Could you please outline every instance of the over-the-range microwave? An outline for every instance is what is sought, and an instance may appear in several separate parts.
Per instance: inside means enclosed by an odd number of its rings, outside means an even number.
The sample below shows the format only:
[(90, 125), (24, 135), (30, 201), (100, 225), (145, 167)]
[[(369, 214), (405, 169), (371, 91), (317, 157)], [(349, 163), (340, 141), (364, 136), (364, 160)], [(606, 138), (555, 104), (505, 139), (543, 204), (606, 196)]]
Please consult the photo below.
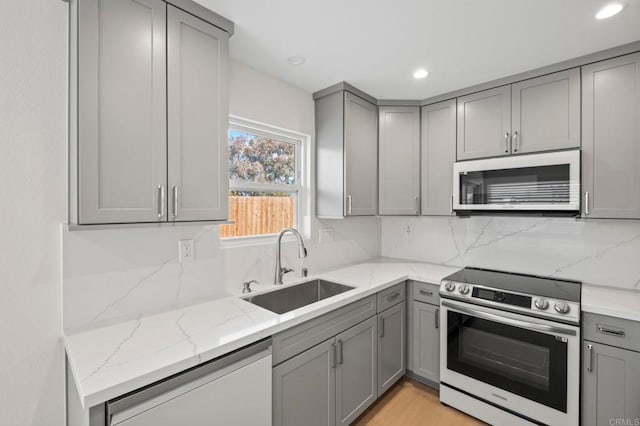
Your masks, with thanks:
[(565, 212), (578, 212), (580, 207), (580, 149), (563, 151), (456, 162), (453, 169), (453, 209), (458, 212), (488, 211)]

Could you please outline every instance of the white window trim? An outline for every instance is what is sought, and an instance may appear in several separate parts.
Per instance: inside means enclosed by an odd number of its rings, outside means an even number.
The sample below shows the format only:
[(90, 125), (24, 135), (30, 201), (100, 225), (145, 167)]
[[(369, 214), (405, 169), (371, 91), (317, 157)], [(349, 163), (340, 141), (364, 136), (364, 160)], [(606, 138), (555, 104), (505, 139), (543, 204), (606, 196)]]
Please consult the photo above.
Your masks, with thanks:
[[(229, 180), (229, 190), (244, 190), (293, 192), (297, 191), (296, 227), (306, 240), (310, 238), (310, 227), (308, 218), (310, 214), (310, 177), (309, 173), (310, 145), (310, 136), (297, 132), (260, 122), (236, 116), (230, 114), (229, 123), (229, 129), (241, 131), (256, 135), (275, 139), (294, 144), (296, 152), (296, 185), (272, 184), (258, 184)], [(220, 238), (221, 247), (235, 247), (274, 244), (277, 234), (262, 235), (226, 238)], [(285, 236), (285, 241), (289, 240), (289, 236)]]

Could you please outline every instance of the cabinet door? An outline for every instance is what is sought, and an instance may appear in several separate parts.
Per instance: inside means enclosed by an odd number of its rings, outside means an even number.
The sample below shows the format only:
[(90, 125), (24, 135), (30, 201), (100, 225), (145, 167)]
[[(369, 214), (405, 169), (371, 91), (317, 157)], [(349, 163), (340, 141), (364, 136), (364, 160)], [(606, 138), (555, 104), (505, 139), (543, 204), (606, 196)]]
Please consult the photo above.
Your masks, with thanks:
[(169, 221), (224, 220), (228, 218), (228, 57), (228, 34), (212, 25), (174, 7), (168, 6), (168, 50), (167, 54), (168, 68), (168, 150), (169, 154), (168, 171)]
[(160, 204), (164, 199), (161, 192), (166, 190), (166, 48), (165, 44), (166, 4), (160, 0), (83, 0), (78, 5), (78, 193), (79, 212), (78, 219), (79, 224), (150, 222), (166, 220), (166, 205)]
[(457, 139), (457, 159), (461, 160), (506, 155), (510, 154), (511, 110), (511, 86), (507, 85), (461, 97), (457, 99), (458, 128)]
[(378, 397), (385, 392), (405, 374), (405, 360), (406, 356), (405, 352), (406, 342), (405, 337), (406, 333), (405, 320), (406, 316), (405, 303), (401, 303), (378, 314), (378, 342), (377, 346), (378, 368)]
[(338, 366), (336, 370), (336, 425), (348, 425), (362, 413), (377, 397), (377, 385), (376, 338), (377, 322), (375, 316), (336, 336)]
[(513, 153), (527, 153), (550, 150), (580, 147), (580, 69), (573, 69), (528, 80), (512, 85), (512, 136), (511, 147)]
[(597, 343), (586, 341), (584, 343), (582, 384), (583, 382), (582, 424), (587, 425), (634, 424), (636, 423), (611, 423), (615, 420), (628, 419), (632, 422), (640, 419), (640, 353)]
[(453, 164), (456, 160), (456, 99), (446, 101), (422, 107), (421, 121), (422, 125), (421, 152), (421, 215), (453, 215), (452, 204)]
[(370, 103), (350, 93), (345, 92), (344, 103), (344, 134), (345, 164), (344, 168), (345, 178), (345, 199), (344, 208), (345, 216), (356, 216), (377, 215), (377, 165), (378, 139), (377, 106)]
[(582, 118), (583, 136), (582, 158), (583, 186), (588, 195), (585, 199), (583, 214), (588, 217), (599, 218), (640, 218), (640, 54), (634, 54), (582, 67)]
[[(273, 368), (273, 425), (278, 426), (292, 426), (307, 425), (322, 426), (333, 425), (335, 421), (335, 384), (336, 378), (335, 361), (335, 339), (330, 339), (292, 358)], [(247, 389), (249, 396), (252, 389)]]
[(419, 214), (420, 176), (420, 116), (418, 107), (379, 107), (379, 151), (380, 155), (379, 168), (379, 215), (415, 215)]
[(415, 301), (413, 305), (413, 336), (411, 337), (413, 340), (413, 372), (418, 375), (435, 383), (439, 383), (440, 334), (439, 325), (439, 307)]

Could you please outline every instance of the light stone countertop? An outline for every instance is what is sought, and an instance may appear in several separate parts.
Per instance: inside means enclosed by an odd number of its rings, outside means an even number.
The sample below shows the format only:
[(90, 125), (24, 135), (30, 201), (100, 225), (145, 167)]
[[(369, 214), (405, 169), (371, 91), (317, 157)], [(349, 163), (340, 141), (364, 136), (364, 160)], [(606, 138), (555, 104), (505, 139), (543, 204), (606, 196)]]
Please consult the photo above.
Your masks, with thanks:
[[(245, 301), (234, 295), (124, 322), (65, 336), (65, 346), (72, 375), (76, 384), (80, 400), (84, 407), (91, 407), (210, 360), (375, 293), (408, 279), (439, 284), (441, 279), (460, 268), (441, 265), (390, 259), (374, 259), (369, 261), (285, 284), (290, 285), (316, 278), (320, 278), (356, 287), (354, 289), (282, 315), (276, 314)], [(274, 290), (273, 286), (259, 286), (270, 290)]]
[[(287, 286), (316, 278), (320, 278), (356, 287), (355, 289), (281, 315), (276, 314), (240, 299), (238, 294), (116, 324), (65, 336), (65, 345), (71, 371), (77, 386), (81, 403), (86, 407), (91, 407), (210, 360), (375, 293), (408, 279), (436, 284), (459, 268), (442, 265), (395, 259), (379, 258), (285, 284)], [(584, 284), (582, 290), (582, 311), (640, 321), (640, 292)], [(275, 289), (268, 284), (257, 287), (252, 295)]]

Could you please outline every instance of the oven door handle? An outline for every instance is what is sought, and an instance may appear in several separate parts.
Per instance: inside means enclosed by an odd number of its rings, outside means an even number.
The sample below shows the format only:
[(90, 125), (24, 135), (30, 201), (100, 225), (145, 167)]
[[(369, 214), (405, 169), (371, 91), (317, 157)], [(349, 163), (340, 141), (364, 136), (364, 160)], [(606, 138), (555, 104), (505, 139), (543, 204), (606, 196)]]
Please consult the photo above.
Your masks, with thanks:
[(508, 313), (501, 314), (499, 315), (473, 308), (466, 307), (453, 302), (442, 300), (441, 302), (442, 306), (453, 309), (458, 312), (474, 316), (480, 318), (514, 326), (551, 333), (563, 334), (565, 335), (576, 336), (577, 334), (575, 330), (558, 326), (548, 325), (525, 321), (511, 317)]

